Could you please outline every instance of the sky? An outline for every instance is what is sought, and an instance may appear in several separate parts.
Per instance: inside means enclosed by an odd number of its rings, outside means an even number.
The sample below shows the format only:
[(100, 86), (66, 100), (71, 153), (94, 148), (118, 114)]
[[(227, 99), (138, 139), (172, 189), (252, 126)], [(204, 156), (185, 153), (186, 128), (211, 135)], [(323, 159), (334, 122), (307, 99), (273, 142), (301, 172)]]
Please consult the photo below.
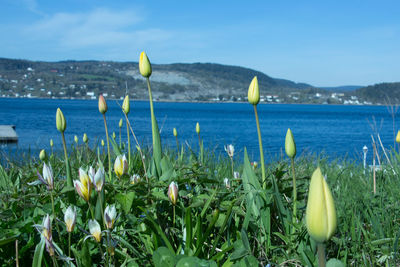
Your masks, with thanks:
[(138, 61), (140, 52), (145, 50), (153, 64), (208, 62), (248, 67), (262, 72), (272, 77), (307, 83), (316, 86), (362, 85), (400, 81), (400, 0), (385, 1), (355, 0), (347, 1), (291, 1), (287, 0), (277, 1), (219, 1), (197, 0), (175, 1), (69, 0), (0, 0), (0, 57), (45, 61), (84, 60)]

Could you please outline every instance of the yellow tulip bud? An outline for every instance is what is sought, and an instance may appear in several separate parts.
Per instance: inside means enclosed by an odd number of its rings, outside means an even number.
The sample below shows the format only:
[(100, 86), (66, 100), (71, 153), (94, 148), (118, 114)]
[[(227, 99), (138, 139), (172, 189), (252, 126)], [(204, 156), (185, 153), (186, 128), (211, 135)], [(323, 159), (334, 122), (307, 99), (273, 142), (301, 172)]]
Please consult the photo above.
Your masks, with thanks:
[(123, 124), (123, 119), (121, 118), (119, 122), (119, 128), (122, 128)]
[(105, 143), (103, 139), (101, 141), (101, 146), (104, 147), (105, 145)]
[(294, 158), (296, 155), (296, 146), (295, 141), (291, 130), (290, 127), (287, 131), (285, 141), (285, 151), (288, 157), (290, 158)]
[(396, 142), (399, 143), (400, 143), (400, 130), (399, 130), (396, 137)]
[(88, 142), (88, 137), (86, 133), (84, 133), (83, 138), (83, 142), (86, 143)]
[(78, 136), (76, 135), (75, 134), (74, 139), (75, 143), (78, 144)]
[(178, 196), (178, 184), (173, 181), (174, 182), (171, 182), (168, 188), (168, 192), (167, 194), (169, 198), (169, 199), (173, 205), (176, 205)]
[(123, 102), (122, 109), (125, 114), (128, 115), (130, 111), (130, 106), (129, 95), (126, 95)]
[(58, 108), (56, 114), (56, 126), (58, 131), (62, 133), (65, 131), (66, 127), (66, 121), (64, 116), (60, 108)]
[(198, 122), (197, 121), (196, 128), (196, 133), (199, 134), (200, 132), (200, 126)]
[(114, 131), (112, 134), (112, 138), (115, 140), (116, 139), (116, 135)]
[(146, 78), (150, 77), (152, 73), (152, 69), (151, 64), (145, 52), (141, 52), (139, 62), (139, 70), (142, 76)]
[(98, 104), (99, 112), (103, 114), (105, 114), (107, 111), (107, 106), (105, 98), (104, 99), (103, 95), (100, 95), (98, 100)]
[(256, 75), (251, 82), (248, 91), (248, 102), (253, 105), (257, 105), (258, 104), (260, 100), (259, 87), (257, 77)]
[(40, 152), (39, 156), (40, 160), (45, 161), (47, 157), (46, 153), (44, 149), (43, 148)]
[(308, 232), (313, 239), (317, 242), (321, 243), (326, 241), (330, 239), (335, 231), (337, 224), (335, 207), (332, 195), (330, 190), (321, 172), (320, 168), (317, 168), (312, 175), (309, 189), (307, 206), (306, 213), (306, 223)]
[(178, 135), (176, 128), (173, 128), (173, 133), (174, 137), (177, 137)]
[(50, 146), (53, 147), (54, 145), (53, 139), (50, 139)]

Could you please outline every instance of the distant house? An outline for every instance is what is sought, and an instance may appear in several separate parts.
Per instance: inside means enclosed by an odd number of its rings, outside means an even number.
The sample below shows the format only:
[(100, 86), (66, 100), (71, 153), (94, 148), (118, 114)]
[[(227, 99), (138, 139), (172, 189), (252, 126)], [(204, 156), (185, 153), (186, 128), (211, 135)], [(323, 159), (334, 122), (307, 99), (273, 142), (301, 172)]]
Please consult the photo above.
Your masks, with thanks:
[(86, 94), (87, 96), (91, 96), (91, 97), (95, 95), (94, 92), (87, 92)]

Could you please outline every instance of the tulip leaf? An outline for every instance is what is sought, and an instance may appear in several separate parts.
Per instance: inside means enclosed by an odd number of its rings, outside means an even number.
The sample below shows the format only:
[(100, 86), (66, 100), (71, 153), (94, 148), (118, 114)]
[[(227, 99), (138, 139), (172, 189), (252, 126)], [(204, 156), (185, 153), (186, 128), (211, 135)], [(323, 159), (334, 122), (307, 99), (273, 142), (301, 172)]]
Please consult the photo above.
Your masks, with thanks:
[(34, 258), (33, 257), (32, 267), (40, 267), (42, 266), (42, 262), (43, 254), (45, 246), (45, 241), (44, 237), (42, 237), (40, 242), (37, 245), (35, 249)]
[(154, 266), (157, 267), (174, 267), (176, 263), (175, 255), (167, 248), (165, 247), (159, 247), (153, 254), (152, 259), (153, 257)]
[(183, 257), (177, 262), (176, 267), (217, 267), (217, 264), (213, 261), (203, 260), (196, 257), (190, 256), (185, 256), (187, 257)]
[(126, 215), (127, 214), (130, 212), (130, 211), (133, 201), (135, 197), (135, 193), (133, 192), (129, 192), (125, 194), (122, 193), (118, 193), (115, 197), (116, 200), (120, 203), (122, 208)]
[(241, 259), (238, 265), (236, 264), (234, 265), (239, 267), (255, 266), (259, 266), (259, 263), (257, 259), (252, 255), (247, 255), (247, 256)]
[(326, 264), (326, 267), (343, 267), (345, 266), (340, 260), (334, 258), (330, 259)]

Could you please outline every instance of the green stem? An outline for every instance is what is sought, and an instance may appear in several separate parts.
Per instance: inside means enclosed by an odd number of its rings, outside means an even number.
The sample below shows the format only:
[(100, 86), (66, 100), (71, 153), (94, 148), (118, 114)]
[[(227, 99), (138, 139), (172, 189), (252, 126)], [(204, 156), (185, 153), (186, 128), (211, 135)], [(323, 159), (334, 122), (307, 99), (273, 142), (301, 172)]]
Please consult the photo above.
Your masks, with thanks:
[(233, 157), (230, 157), (231, 161), (232, 176), (233, 178), (234, 180), (234, 166)]
[(266, 186), (266, 181), (265, 166), (263, 149), (262, 140), (261, 136), (260, 125), (258, 116), (257, 107), (256, 105), (253, 105), (254, 109), (256, 122), (258, 135), (259, 147), (260, 153), (260, 157), (262, 172), (262, 179), (263, 187), (265, 190)]
[(58, 266), (58, 264), (56, 260), (55, 256), (52, 256), (53, 266), (59, 267)]
[(53, 216), (57, 230), (59, 239), (61, 242), (61, 234), (58, 224), (57, 224), (55, 211), (54, 204), (53, 193), (51, 190), (50, 194), (52, 207)]
[(70, 259), (71, 251), (71, 232), (69, 232), (68, 235), (68, 256)]
[(90, 201), (88, 201), (88, 205), (92, 218), (92, 220), (95, 220), (95, 218), (92, 208), (90, 204)]
[(100, 202), (101, 210), (102, 218), (104, 229), (106, 229), (106, 223), (104, 217), (103, 200), (102, 202), (101, 192), (98, 192), (98, 197)]
[[(101, 256), (102, 260), (104, 255), (103, 253), (103, 250), (102, 250), (100, 242), (98, 242), (99, 249)], [(107, 266), (106, 264), (105, 266)]]
[(121, 126), (119, 129), (119, 143), (120, 149), (122, 149), (122, 145), (121, 132)]
[(294, 158), (291, 158), (292, 175), (293, 177), (293, 221), (294, 223), (297, 222), (297, 189), (296, 184), (295, 167)]
[(131, 150), (130, 137), (129, 126), (129, 122), (126, 116), (126, 122), (127, 132), (128, 148), (128, 167), (129, 165), (128, 169), (130, 168), (131, 164)]
[(173, 227), (175, 227), (175, 205), (173, 205)]
[[(70, 167), (69, 162), (66, 145), (65, 136), (63, 132), (61, 132), (63, 145), (65, 160), (66, 169), (67, 183), (67, 187), (72, 188), (73, 188), (73, 184), (72, 180)], [(68, 192), (68, 199), (71, 203), (75, 203), (73, 191), (69, 191), (71, 192)]]
[(176, 140), (177, 150), (179, 156), (179, 142), (177, 137), (175, 137)]
[(107, 140), (107, 146), (108, 156), (109, 168), (108, 173), (109, 171), (109, 181), (111, 181), (111, 163), (110, 148), (109, 137), (107, 124), (105, 114), (103, 114), (104, 123), (105, 127), (106, 136)]
[(324, 267), (326, 266), (325, 251), (325, 245), (322, 243), (318, 243), (317, 248), (318, 257), (319, 267)]

